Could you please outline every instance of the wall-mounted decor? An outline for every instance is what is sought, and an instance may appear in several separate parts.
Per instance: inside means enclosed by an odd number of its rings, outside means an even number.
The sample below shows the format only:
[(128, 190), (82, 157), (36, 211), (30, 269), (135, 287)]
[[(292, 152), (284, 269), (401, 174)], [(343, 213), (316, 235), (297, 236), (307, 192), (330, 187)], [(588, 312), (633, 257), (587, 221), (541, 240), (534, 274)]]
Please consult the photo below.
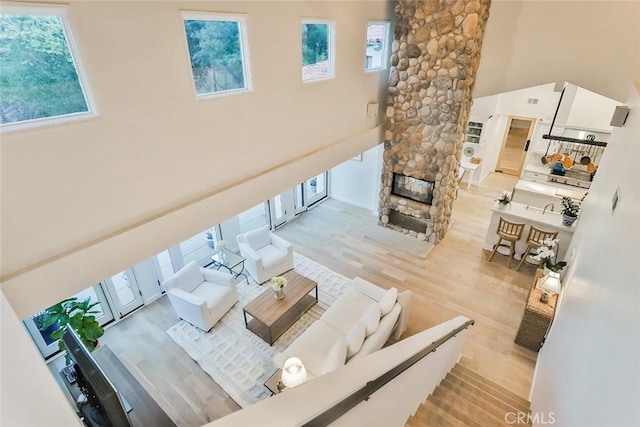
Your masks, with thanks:
[(471, 147), (468, 146), (464, 148), (463, 153), (466, 157), (472, 157), (474, 154), (474, 149)]

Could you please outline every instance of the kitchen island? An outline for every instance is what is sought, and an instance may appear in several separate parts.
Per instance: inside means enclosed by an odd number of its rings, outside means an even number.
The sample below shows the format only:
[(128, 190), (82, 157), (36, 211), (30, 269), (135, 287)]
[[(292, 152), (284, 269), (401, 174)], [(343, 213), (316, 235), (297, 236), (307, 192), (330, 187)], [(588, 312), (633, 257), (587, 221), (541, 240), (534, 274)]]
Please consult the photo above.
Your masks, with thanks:
[[(554, 250), (557, 254), (557, 260), (559, 261), (568, 259), (566, 252), (572, 238), (576, 223), (570, 227), (563, 225), (562, 220), (562, 215), (558, 212), (543, 211), (541, 208), (516, 202), (512, 202), (504, 208), (496, 202), (492, 208), (492, 214), (490, 223), (487, 232), (484, 244), (483, 249), (492, 251), (499, 238), (496, 233), (500, 216), (510, 222), (526, 224), (521, 238), (516, 244), (516, 251), (515, 258), (519, 260), (521, 254), (525, 251), (527, 246), (526, 241), (529, 231), (529, 226), (532, 225), (539, 229), (546, 231), (558, 231), (559, 244)], [(502, 253), (499, 248), (498, 252)]]
[(569, 197), (578, 201), (583, 199), (586, 191), (575, 187), (571, 187), (559, 184), (554, 185), (550, 184), (529, 181), (520, 179), (517, 183), (514, 188), (512, 196), (512, 201), (527, 205), (535, 206), (542, 209), (548, 204), (553, 204), (555, 212), (559, 212), (562, 208), (561, 202), (563, 197)]

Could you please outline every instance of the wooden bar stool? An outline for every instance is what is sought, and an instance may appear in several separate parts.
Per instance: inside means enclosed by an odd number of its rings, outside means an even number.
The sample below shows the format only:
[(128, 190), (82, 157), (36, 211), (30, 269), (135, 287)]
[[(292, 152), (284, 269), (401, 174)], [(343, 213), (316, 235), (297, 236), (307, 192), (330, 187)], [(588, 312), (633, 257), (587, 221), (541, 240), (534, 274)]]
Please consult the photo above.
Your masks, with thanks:
[[(498, 242), (494, 245), (492, 254), (487, 261), (491, 261), (494, 255), (496, 254), (498, 247), (502, 246), (510, 249), (508, 264), (508, 268), (510, 268), (510, 263), (515, 254), (515, 248), (516, 242), (520, 240), (525, 224), (511, 223), (500, 216), (498, 227), (496, 232), (499, 237)], [(508, 244), (502, 242), (503, 240), (511, 243)]]
[(528, 236), (526, 242), (527, 242), (527, 246), (526, 250), (522, 253), (521, 258), (516, 270), (519, 270), (529, 255), (536, 255), (535, 249), (539, 248), (543, 244), (544, 240), (557, 238), (559, 231), (553, 232), (545, 231), (537, 228), (532, 225), (530, 227)]

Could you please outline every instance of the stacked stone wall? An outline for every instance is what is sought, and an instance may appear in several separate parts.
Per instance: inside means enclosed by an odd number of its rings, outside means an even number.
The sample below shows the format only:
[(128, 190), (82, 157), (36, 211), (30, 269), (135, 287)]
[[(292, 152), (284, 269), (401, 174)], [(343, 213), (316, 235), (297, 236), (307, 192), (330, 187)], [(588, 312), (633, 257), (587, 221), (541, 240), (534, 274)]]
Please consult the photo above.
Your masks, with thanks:
[[(439, 242), (446, 234), (457, 187), (457, 177), (472, 98), (472, 91), (480, 59), (481, 46), (491, 1), (445, 0), (398, 0), (396, 4), (396, 25), (392, 51), (386, 117), (386, 127), (379, 215), (380, 224), (434, 243)], [(432, 206), (416, 203), (391, 194), (393, 172), (435, 182)], [(389, 220), (391, 210), (424, 221), (426, 225), (425, 233), (405, 229)]]

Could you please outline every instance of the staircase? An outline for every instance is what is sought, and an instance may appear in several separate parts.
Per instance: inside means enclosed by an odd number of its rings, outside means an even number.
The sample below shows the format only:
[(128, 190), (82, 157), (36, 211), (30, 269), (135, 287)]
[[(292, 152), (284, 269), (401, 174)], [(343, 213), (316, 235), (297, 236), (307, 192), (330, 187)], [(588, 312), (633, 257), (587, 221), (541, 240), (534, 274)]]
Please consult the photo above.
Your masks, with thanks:
[(405, 426), (414, 427), (435, 426), (439, 427), (460, 426), (520, 426), (531, 425), (530, 419), (527, 415), (530, 409), (530, 403), (526, 400), (501, 386), (481, 376), (462, 365), (458, 363), (428, 398), (408, 420)]

